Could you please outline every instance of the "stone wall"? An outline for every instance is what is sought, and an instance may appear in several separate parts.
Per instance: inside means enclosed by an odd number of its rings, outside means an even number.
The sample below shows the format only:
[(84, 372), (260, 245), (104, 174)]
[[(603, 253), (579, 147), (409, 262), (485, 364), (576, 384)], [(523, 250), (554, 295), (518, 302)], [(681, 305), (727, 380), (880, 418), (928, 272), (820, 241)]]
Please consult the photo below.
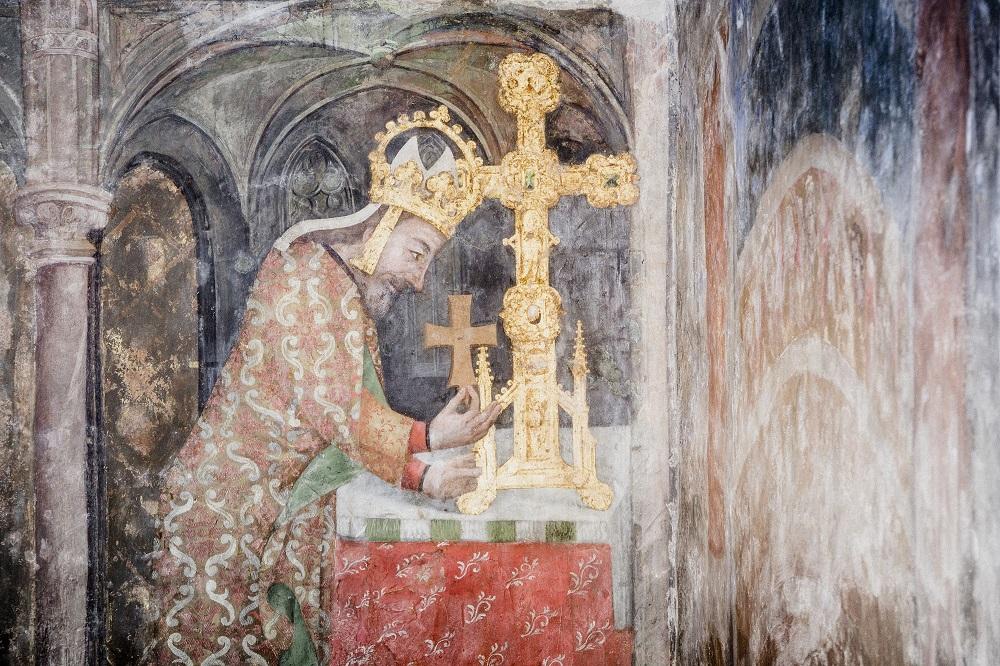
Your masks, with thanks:
[[(315, 107), (379, 80), (414, 91), (412, 102), (441, 98), (459, 110), (492, 158), (512, 141), (506, 116), (488, 112), (494, 93), (484, 85), (499, 53), (515, 48), (548, 49), (566, 68), (570, 111), (553, 120), (551, 143), (568, 160), (596, 149), (635, 149), (645, 190), (632, 216), (591, 212), (579, 246), (588, 258), (556, 267), (560, 281), (604, 270), (572, 297), (582, 301), (631, 279), (634, 289), (615, 303), (625, 315), (594, 344), (598, 420), (634, 423), (636, 663), (703, 663), (992, 663), (1000, 661), (1000, 446), (1000, 346), (1000, 2), (993, 0), (722, 0), (609, 3), (536, 0), (494, 11), (457, 3), (352, 3), (332, 13), (324, 2), (180, 5), (179, 3), (23, 3), (38, 35), (62, 34), (61, 20), (76, 20), (87, 38), (67, 53), (60, 42), (22, 43), (18, 4), (0, 0), (0, 156), (11, 168), (0, 177), (0, 606), (0, 663), (30, 662), (37, 623), (44, 648), (83, 660), (80, 562), (47, 564), (41, 536), (79, 527), (89, 499), (91, 584), (112, 584), (106, 625), (96, 626), (101, 596), (90, 589), (90, 650), (108, 638), (109, 661), (141, 662), (144, 626), (157, 611), (144, 595), (153, 515), (129, 512), (129, 493), (154, 498), (156, 477), (238, 330), (245, 294), (265, 247), (291, 220), (280, 177), (312, 134), (331, 140), (354, 172), (363, 167), (365, 149), (343, 151), (352, 127)], [(27, 166), (42, 194), (62, 203), (67, 178), (88, 189), (93, 222), (68, 232), (83, 265), (92, 251), (85, 234), (103, 223), (98, 185), (112, 191), (135, 164), (149, 158), (182, 168), (201, 208), (185, 212), (174, 183), (158, 180), (156, 202), (199, 249), (201, 295), (212, 285), (212, 322), (185, 284), (173, 333), (192, 332), (196, 304), (204, 335), (173, 360), (171, 407), (136, 432), (119, 395), (141, 374), (128, 369), (106, 380), (106, 459), (90, 448), (89, 497), (84, 499), (82, 379), (50, 385), (41, 420), (53, 422), (72, 398), (71, 442), (38, 483), (43, 507), (36, 530), (33, 495), (34, 314), (37, 303), (83, 303), (87, 268), (71, 268), (69, 297), (53, 289), (36, 297), (24, 258), (30, 234), (13, 230), (14, 194)], [(70, 327), (47, 331), (56, 351), (83, 348), (84, 315)], [(482, 224), (455, 243), (473, 256), (496, 211), (484, 208)], [(568, 201), (555, 220), (568, 237), (587, 209)], [(432, 412), (440, 395), (412, 388), (412, 410)], [(82, 355), (38, 359), (54, 376)], [(451, 30), (482, 39), (476, 50), (447, 43)], [(100, 526), (102, 475), (109, 485), (109, 530)], [(79, 556), (86, 536), (77, 528), (64, 555)], [(419, 350), (410, 349), (396, 375), (410, 374)], [(582, 317), (598, 329), (604, 310), (592, 306)], [(35, 603), (71, 614), (35, 618)], [(22, 211), (50, 203), (41, 195), (23, 199)], [(71, 62), (77, 77), (47, 83)], [(187, 373), (197, 341), (202, 373)], [(420, 45), (391, 58), (389, 43)], [(124, 253), (117, 276), (138, 267)], [(63, 580), (72, 582), (64, 605), (57, 597)], [(34, 141), (25, 151), (25, 115)], [(191, 278), (191, 244), (182, 263)], [(437, 84), (445, 64), (453, 81)]]
[(32, 630), (32, 583), (34, 542), (32, 488), (31, 423), (32, 373), (31, 352), (32, 323), (30, 282), (25, 270), (21, 248), (23, 236), (14, 225), (13, 200), (17, 185), (14, 175), (5, 164), (0, 163), (0, 229), (3, 235), (0, 239), (0, 302), (0, 572), (0, 598), (7, 600), (0, 608), (0, 663), (21, 663), (30, 658), (33, 641)]

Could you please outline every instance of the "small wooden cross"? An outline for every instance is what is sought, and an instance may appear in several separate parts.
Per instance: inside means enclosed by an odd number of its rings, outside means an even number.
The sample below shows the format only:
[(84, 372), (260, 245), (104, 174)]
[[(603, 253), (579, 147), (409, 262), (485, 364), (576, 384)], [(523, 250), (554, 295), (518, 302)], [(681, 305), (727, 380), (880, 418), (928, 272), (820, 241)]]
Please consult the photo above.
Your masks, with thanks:
[(429, 348), (438, 346), (451, 347), (452, 353), (451, 370), (447, 386), (458, 386), (475, 385), (475, 380), (471, 361), (472, 347), (497, 345), (496, 325), (471, 326), (471, 311), (472, 295), (461, 295), (449, 295), (449, 326), (443, 326), (427, 323), (425, 327), (425, 347)]

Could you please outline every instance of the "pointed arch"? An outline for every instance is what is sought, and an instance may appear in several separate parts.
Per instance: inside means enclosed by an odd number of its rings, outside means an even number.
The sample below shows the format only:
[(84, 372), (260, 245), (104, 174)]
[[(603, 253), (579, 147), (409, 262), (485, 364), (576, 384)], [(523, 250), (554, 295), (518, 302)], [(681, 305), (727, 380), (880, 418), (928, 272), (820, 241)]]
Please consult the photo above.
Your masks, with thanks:
[[(750, 640), (742, 659), (756, 660), (766, 648), (760, 641), (784, 626), (773, 647), (780, 662), (803, 663), (838, 630), (858, 626), (860, 611), (885, 618), (887, 632), (911, 626), (912, 503), (912, 472), (909, 460), (908, 310), (901, 276), (898, 234), (872, 177), (841, 142), (827, 135), (808, 135), (775, 168), (738, 261), (736, 283), (734, 472), (730, 521), (735, 574), (736, 626)], [(887, 636), (887, 646), (900, 644), (903, 636)]]
[(129, 163), (115, 184), (109, 224), (101, 240), (97, 282), (98, 324), (95, 333), (98, 360), (96, 377), (98, 454), (107, 483), (97, 512), (103, 518), (104, 558), (97, 566), (107, 584), (100, 588), (107, 654), (111, 662), (139, 663), (143, 647), (154, 640), (141, 599), (156, 596), (144, 555), (156, 549), (156, 503), (162, 471), (182, 445), (210, 391), (215, 362), (214, 283), (205, 209), (189, 175), (166, 156), (142, 152)]
[[(499, 154), (499, 142), (486, 118), (486, 114), (475, 103), (449, 82), (422, 72), (410, 71), (403, 67), (396, 67), (382, 75), (379, 80), (368, 80), (372, 68), (369, 62), (359, 63), (339, 63), (319, 69), (291, 86), (264, 118), (253, 140), (257, 156), (250, 167), (247, 210), (256, 212), (258, 207), (259, 185), (273, 169), (275, 157), (282, 149), (284, 140), (311, 115), (324, 108), (342, 102), (350, 97), (383, 90), (393, 90), (426, 98), (433, 104), (443, 104), (449, 106), (458, 120), (471, 135), (489, 158)], [(336, 85), (334, 91), (309, 100), (308, 104), (302, 105), (300, 100), (293, 107), (292, 98), (308, 86), (328, 76), (344, 81), (345, 85)], [(453, 97), (463, 103), (458, 108), (446, 97), (431, 91), (442, 87)], [(353, 80), (361, 80), (359, 84), (349, 84)]]
[(286, 193), (284, 229), (304, 219), (336, 217), (349, 214), (357, 210), (360, 199), (356, 184), (347, 169), (337, 150), (325, 138), (314, 134), (303, 141), (293, 150), (282, 172), (281, 187)]
[[(126, 166), (115, 184), (115, 191), (128, 176), (141, 168), (147, 168), (159, 172), (179, 189), (187, 206), (191, 221), (190, 231), (193, 235), (196, 265), (197, 293), (198, 357), (198, 403), (199, 409), (207, 402), (221, 363), (218, 351), (218, 307), (215, 270), (216, 259), (207, 206), (202, 193), (192, 175), (174, 157), (150, 151), (143, 151), (136, 154)], [(105, 237), (114, 232), (116, 224), (121, 224), (122, 220), (111, 219), (104, 233)]]

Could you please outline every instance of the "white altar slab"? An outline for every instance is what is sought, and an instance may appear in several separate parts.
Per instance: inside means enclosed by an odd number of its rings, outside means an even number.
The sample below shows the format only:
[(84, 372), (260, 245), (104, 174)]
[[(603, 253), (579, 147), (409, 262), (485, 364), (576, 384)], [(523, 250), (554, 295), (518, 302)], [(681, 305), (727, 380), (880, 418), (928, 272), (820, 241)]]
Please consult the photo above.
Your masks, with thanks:
[[(615, 615), (618, 628), (629, 626), (631, 610), (631, 563), (630, 559), (631, 501), (629, 482), (631, 429), (627, 426), (591, 428), (598, 443), (597, 456), (598, 477), (612, 487), (615, 496), (608, 511), (585, 508), (574, 489), (519, 489), (499, 491), (496, 500), (484, 513), (473, 516), (460, 514), (454, 501), (441, 501), (388, 485), (370, 473), (363, 473), (337, 491), (337, 531), (342, 538), (394, 541), (568, 542), (611, 544)], [(511, 446), (511, 429), (497, 429), (498, 460), (501, 464), (509, 457)], [(563, 428), (560, 433), (563, 455), (569, 461), (571, 449), (571, 429)], [(431, 462), (460, 454), (461, 450), (420, 454), (421, 459)]]

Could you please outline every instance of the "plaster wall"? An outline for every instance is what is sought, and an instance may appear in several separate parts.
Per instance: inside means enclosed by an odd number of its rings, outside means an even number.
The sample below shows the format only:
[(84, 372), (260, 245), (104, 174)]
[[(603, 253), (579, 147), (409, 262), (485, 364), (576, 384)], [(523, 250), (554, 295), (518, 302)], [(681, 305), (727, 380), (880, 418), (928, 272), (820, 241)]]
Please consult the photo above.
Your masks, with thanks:
[(985, 3), (692, 2), (680, 8), (681, 106), (679, 120), (677, 204), (683, 231), (678, 232), (678, 385), (681, 400), (678, 659), (685, 663), (987, 663), (997, 658), (996, 625), (989, 601), (997, 598), (994, 560), (984, 553), (996, 537), (992, 489), (999, 481), (984, 399), (994, 387), (996, 346), (983, 336), (995, 325), (995, 272), (996, 184), (996, 8)]

